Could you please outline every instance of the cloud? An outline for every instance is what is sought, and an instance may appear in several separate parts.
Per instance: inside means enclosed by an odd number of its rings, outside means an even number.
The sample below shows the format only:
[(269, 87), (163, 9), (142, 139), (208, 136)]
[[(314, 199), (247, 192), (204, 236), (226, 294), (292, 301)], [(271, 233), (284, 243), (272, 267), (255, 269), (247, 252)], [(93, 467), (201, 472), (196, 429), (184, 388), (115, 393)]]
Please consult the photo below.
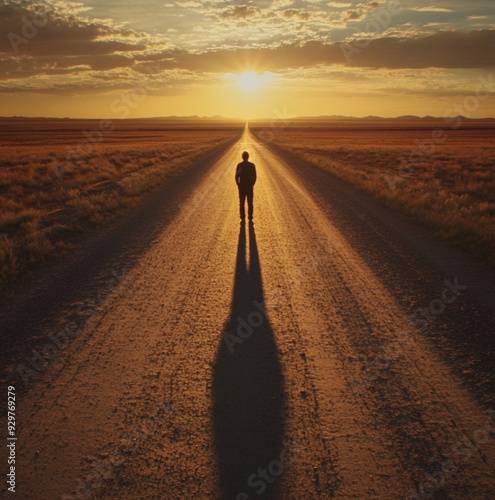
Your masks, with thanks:
[(430, 7), (413, 7), (408, 9), (411, 10), (421, 12), (452, 12), (452, 10), (447, 8), (437, 7), (432, 6)]
[(371, 2), (366, 4), (358, 4), (351, 10), (346, 11), (344, 21), (352, 21), (361, 20), (367, 17), (368, 12), (379, 7), (379, 2)]
[(422, 37), (410, 38), (391, 36), (366, 41), (364, 47), (363, 40), (357, 42), (350, 40), (347, 44), (315, 42), (308, 42), (302, 45), (292, 44), (282, 45), (275, 48), (243, 49), (213, 51), (200, 54), (191, 54), (183, 52), (176, 52), (173, 64), (195, 71), (230, 71), (236, 67), (255, 67), (260, 70), (278, 70), (288, 68), (310, 67), (319, 64), (346, 64), (345, 50), (353, 51), (349, 64), (354, 67), (403, 69), (408, 68), (483, 68), (495, 66), (495, 30), (472, 31), (474, 32), (443, 31)]
[[(334, 67), (347, 64), (345, 49), (352, 52), (348, 68), (378, 69), (461, 68), (480, 68), (495, 67), (495, 29), (468, 32), (449, 30), (427, 33), (416, 31), (389, 32), (371, 40), (347, 39), (347, 45), (328, 41), (333, 19), (321, 10), (321, 2), (312, 2), (310, 11), (307, 3), (285, 0), (265, 4), (266, 8), (257, 7), (263, 2), (227, 6), (223, 3), (187, 1), (188, 9), (204, 10), (201, 17), (215, 16), (215, 22), (199, 23), (200, 32), (189, 31), (189, 45), (178, 48), (163, 42), (163, 38), (136, 31), (107, 19), (90, 19), (83, 16), (80, 4), (52, 0), (47, 22), (15, 52), (7, 36), (0, 37), (0, 91), (7, 89), (41, 89), (47, 93), (78, 91), (82, 89), (108, 91), (116, 88), (115, 78), (119, 78), (118, 88), (131, 88), (148, 73), (150, 64), (162, 75), (165, 82), (174, 75), (188, 73), (187, 81), (193, 81), (196, 76), (200, 85), (201, 75), (236, 72), (248, 69), (260, 71), (288, 71), (319, 66)], [(7, 5), (0, 5), (0, 33), (22, 35), (24, 18), (32, 19), (34, 6), (26, 0)], [(354, 4), (357, 15), (364, 15), (376, 7), (377, 2)], [(335, 16), (342, 21), (351, 11), (346, 8)], [(162, 36), (177, 36), (164, 29)], [(197, 40), (201, 35), (203, 45), (198, 45)], [(222, 38), (217, 34), (222, 26)]]
[[(72, 76), (76, 79), (82, 79), (85, 73), (96, 72), (106, 72), (119, 69), (126, 70), (126, 79), (132, 84), (137, 75), (149, 73), (148, 68), (152, 65), (154, 72), (166, 74), (171, 71), (186, 71), (196, 74), (226, 73), (251, 69), (259, 71), (283, 71), (314, 67), (320, 65), (328, 66), (347, 65), (344, 50), (356, 47), (351, 40), (346, 44), (313, 41), (301, 44), (287, 44), (272, 48), (225, 49), (196, 53), (181, 49), (163, 49), (155, 52), (143, 51), (130, 56), (124, 53), (80, 55), (56, 59), (46, 55), (32, 60), (28, 58), (10, 59), (0, 59), (0, 69), (5, 80), (24, 79), (34, 76), (50, 77), (56, 75)], [(423, 37), (411, 38), (391, 36), (369, 40), (367, 46), (357, 50), (352, 56), (348, 68), (384, 69), (465, 68), (480, 68), (495, 67), (495, 30), (467, 32), (444, 31)]]
[(347, 20), (357, 20), (362, 18), (363, 16), (362, 14), (356, 11), (348, 11), (347, 14)]
[(448, 30), (450, 31), (440, 31), (427, 36), (412, 38), (390, 37), (373, 39), (366, 48), (352, 57), (352, 65), (366, 67), (405, 68), (426, 68), (430, 67), (445, 68), (482, 68), (495, 66), (495, 30), (485, 30), (466, 32)]
[(288, 9), (283, 12), (284, 17), (287, 18), (293, 18), (295, 17), (302, 20), (308, 20), (310, 17), (310, 13), (306, 11), (303, 11), (299, 9)]
[(352, 6), (352, 3), (346, 2), (337, 2), (333, 1), (335, 2), (329, 2), (326, 4), (330, 7), (339, 8), (347, 8)]
[(257, 8), (245, 5), (237, 5), (233, 9), (229, 8), (229, 9), (219, 14), (219, 18), (226, 20), (241, 20), (254, 17), (260, 12)]
[[(147, 50), (148, 39), (142, 34), (114, 25), (110, 22), (87, 20), (73, 13), (70, 2), (66, 5), (70, 8), (65, 11), (54, 4), (53, 10), (45, 11), (44, 17), (34, 17), (35, 12), (25, 1), (14, 4), (0, 6), (0, 70), (7, 67), (14, 68), (16, 59), (18, 66), (27, 65), (29, 60), (34, 68), (49, 70), (54, 67), (65, 66), (87, 66), (94, 69), (110, 69), (120, 65), (125, 66), (129, 64), (126, 54)], [(10, 58), (15, 59), (9, 66), (8, 62)], [(9, 72), (8, 76), (12, 77), (16, 74)]]

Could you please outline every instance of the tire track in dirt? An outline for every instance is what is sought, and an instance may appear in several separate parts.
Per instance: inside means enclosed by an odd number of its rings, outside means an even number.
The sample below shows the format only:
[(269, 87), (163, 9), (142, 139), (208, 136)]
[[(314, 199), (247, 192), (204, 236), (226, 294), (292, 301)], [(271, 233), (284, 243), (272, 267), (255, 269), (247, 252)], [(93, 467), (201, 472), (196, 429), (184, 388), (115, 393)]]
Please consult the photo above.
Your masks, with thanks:
[[(384, 491), (392, 498), (401, 498), (409, 492), (409, 485), (414, 485), (414, 480), (425, 472), (436, 471), (440, 462), (446, 458), (443, 452), (477, 429), (482, 429), (488, 414), (461, 385), (461, 381), (417, 333), (412, 330), (407, 318), (384, 287), (335, 228), (329, 224), (321, 233), (320, 242), (329, 237), (334, 239), (334, 251), (325, 259), (317, 259), (318, 272), (311, 274), (311, 283), (306, 290), (309, 300), (291, 300), (293, 304), (306, 303), (300, 314), (304, 321), (315, 314), (308, 314), (308, 301), (318, 307), (320, 315), (327, 320), (311, 327), (306, 339), (314, 337), (316, 332), (330, 331), (332, 339), (316, 338), (316, 346), (326, 346), (329, 351), (337, 345), (339, 361), (352, 360), (344, 365), (345, 373), (355, 373), (356, 361), (364, 361), (380, 354), (380, 347), (395, 341), (399, 333), (407, 333), (415, 339), (404, 350), (400, 366), (385, 370), (385, 377), (362, 394), (357, 406), (370, 409), (370, 421), (362, 423), (360, 433), (367, 427), (375, 427), (389, 454), (401, 463), (402, 485), (395, 483), (390, 470), (377, 463), (386, 482), (373, 495), (372, 490), (357, 492), (356, 498), (385, 498)], [(439, 493), (439, 497), (463, 498), (467, 490), (477, 492), (480, 498), (488, 498), (492, 483), (490, 467), (485, 462), (493, 463), (493, 442), (486, 451), (491, 460), (481, 454), (470, 462), (470, 468), (479, 469), (470, 474), (466, 468), (461, 477), (451, 478), (445, 490)], [(287, 193), (278, 200), (291, 200), (279, 212), (286, 213), (294, 210), (295, 198)], [(335, 373), (330, 379), (325, 365), (320, 381), (327, 379), (326, 388), (327, 392), (335, 379)], [(309, 226), (315, 234), (323, 218), (316, 214)], [(273, 176), (278, 180), (292, 176), (290, 170), (287, 168)], [(296, 250), (288, 253), (294, 255), (304, 255), (306, 245), (302, 243)], [(274, 171), (281, 166), (275, 157), (271, 162)], [(302, 206), (309, 221), (309, 204)], [(320, 354), (320, 362), (328, 366), (328, 359), (322, 359)], [(337, 393), (328, 398), (336, 403)], [(293, 234), (301, 235), (302, 231), (293, 229)], [(411, 423), (420, 421), (421, 425), (413, 427)], [(288, 183), (292, 186), (297, 183), (297, 178)], [(352, 481), (341, 480), (347, 487)], [(358, 478), (359, 470), (351, 474)], [(342, 497), (351, 497), (349, 492)], [(347, 388), (353, 387), (348, 381)]]

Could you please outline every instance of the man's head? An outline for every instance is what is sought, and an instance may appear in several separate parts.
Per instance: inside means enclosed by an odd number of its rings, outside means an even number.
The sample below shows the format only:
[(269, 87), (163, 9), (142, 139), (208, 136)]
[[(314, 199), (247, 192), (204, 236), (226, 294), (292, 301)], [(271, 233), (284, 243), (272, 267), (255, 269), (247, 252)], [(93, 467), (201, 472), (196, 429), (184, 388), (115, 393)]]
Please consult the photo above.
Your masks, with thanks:
[(242, 154), (242, 157), (244, 161), (247, 161), (249, 157), (249, 153), (246, 151), (245, 150)]

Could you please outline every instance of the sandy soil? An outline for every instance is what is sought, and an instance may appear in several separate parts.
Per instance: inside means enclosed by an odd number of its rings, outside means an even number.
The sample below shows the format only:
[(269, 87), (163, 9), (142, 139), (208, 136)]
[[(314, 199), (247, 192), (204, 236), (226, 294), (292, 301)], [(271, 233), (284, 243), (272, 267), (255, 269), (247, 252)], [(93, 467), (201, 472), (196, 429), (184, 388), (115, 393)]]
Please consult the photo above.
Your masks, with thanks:
[[(20, 345), (9, 356), (21, 363), (6, 369), (5, 385), (15, 379), (18, 389), (17, 498), (39, 500), (65, 498), (132, 499), (403, 499), (408, 498), (493, 499), (495, 463), (494, 341), (493, 272), (374, 203), (326, 173), (295, 162), (258, 141), (247, 131), (241, 140), (215, 160), (190, 170), (168, 187), (169, 198), (155, 197), (137, 219), (130, 219), (54, 275), (66, 284), (57, 290), (43, 280), (1, 321), (9, 327), (8, 340), (28, 345), (29, 356)], [(239, 225), (234, 169), (245, 148), (258, 168), (254, 225)], [(33, 353), (45, 349), (51, 333), (60, 346), (33, 367)], [(25, 329), (37, 323), (36, 335)], [(79, 280), (67, 283), (72, 271)], [(24, 384), (18, 368), (23, 367)]]

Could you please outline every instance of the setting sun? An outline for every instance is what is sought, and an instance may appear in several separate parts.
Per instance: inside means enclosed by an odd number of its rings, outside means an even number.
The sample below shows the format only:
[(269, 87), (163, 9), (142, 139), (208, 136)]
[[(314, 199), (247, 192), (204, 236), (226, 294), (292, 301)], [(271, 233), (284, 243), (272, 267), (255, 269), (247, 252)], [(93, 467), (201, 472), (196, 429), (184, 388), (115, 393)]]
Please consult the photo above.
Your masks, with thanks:
[(243, 93), (248, 94), (257, 93), (267, 87), (267, 85), (271, 82), (273, 78), (271, 74), (265, 73), (261, 74), (254, 71), (247, 71), (230, 77), (236, 83), (239, 90)]
[(248, 93), (257, 92), (263, 85), (262, 76), (257, 73), (253, 72), (245, 72), (238, 76), (238, 84), (241, 91)]

